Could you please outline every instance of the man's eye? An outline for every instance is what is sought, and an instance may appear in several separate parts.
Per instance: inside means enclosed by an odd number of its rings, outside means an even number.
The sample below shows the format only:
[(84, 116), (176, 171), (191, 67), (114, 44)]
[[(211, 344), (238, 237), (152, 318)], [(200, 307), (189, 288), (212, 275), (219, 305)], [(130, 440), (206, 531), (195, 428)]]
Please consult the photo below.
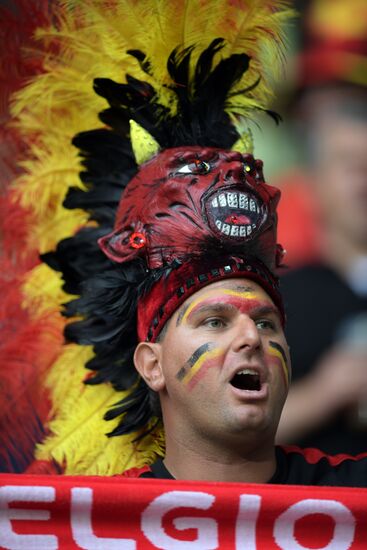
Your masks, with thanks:
[(266, 319), (261, 319), (256, 321), (256, 325), (258, 329), (263, 330), (274, 330), (275, 328), (275, 324), (273, 321)]
[(205, 174), (209, 172), (210, 170), (210, 166), (208, 162), (198, 160), (187, 164), (186, 164), (180, 167), (177, 171), (177, 173), (186, 174)]
[(203, 325), (210, 328), (215, 329), (221, 328), (225, 326), (225, 324), (223, 320), (219, 318), (208, 318), (210, 319), (206, 319), (203, 321)]

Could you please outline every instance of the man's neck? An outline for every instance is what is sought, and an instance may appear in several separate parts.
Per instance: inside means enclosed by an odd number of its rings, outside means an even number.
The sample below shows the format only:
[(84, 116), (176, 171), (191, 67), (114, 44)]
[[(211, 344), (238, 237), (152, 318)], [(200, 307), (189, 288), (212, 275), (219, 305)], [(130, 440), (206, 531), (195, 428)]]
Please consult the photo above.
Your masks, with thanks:
[(261, 483), (267, 483), (275, 473), (276, 467), (275, 448), (273, 444), (259, 447), (243, 444), (240, 451), (229, 445), (218, 446), (212, 445), (206, 445), (204, 441), (197, 445), (186, 440), (180, 441), (166, 437), (166, 455), (164, 461), (165, 466), (174, 478), (179, 479), (209, 481)]

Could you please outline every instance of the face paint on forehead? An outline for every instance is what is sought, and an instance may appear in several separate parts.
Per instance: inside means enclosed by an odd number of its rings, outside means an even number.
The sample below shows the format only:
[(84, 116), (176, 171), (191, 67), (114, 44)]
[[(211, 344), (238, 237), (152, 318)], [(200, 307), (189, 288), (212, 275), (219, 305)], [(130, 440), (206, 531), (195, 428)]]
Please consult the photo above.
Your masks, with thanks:
[(255, 289), (253, 287), (244, 285), (237, 285), (234, 290), (242, 292), (254, 292)]
[(181, 324), (183, 317), (185, 314), (190, 305), (191, 304), (185, 304), (181, 309), (177, 318), (176, 325), (177, 326), (179, 326)]
[(270, 300), (260, 291), (250, 290), (241, 291), (226, 289), (214, 289), (204, 294), (186, 306), (182, 315), (180, 313), (177, 322), (180, 318), (180, 322), (186, 322), (190, 320), (191, 315), (192, 315), (203, 307), (213, 305), (224, 304), (232, 306), (238, 309), (239, 311), (247, 313), (252, 310), (259, 307), (268, 307), (273, 308), (275, 313), (277, 311)]
[(288, 364), (287, 356), (282, 346), (277, 342), (269, 341), (269, 346), (268, 353), (272, 359), (276, 359), (278, 364), (280, 363), (281, 368), (286, 387), (288, 387), (290, 382), (291, 375), (290, 370)]
[(199, 380), (201, 380), (208, 370), (218, 364), (218, 360), (224, 355), (224, 350), (218, 347), (214, 343), (210, 342), (199, 347), (191, 356), (185, 364), (181, 367), (176, 375), (177, 379), (187, 385), (190, 390), (196, 385)]

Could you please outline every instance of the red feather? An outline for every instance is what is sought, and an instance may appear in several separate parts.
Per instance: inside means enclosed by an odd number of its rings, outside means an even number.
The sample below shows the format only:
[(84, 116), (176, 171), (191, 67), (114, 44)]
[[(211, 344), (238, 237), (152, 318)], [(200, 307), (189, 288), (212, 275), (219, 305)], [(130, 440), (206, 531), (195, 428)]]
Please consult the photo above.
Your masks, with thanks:
[(0, 254), (0, 325), (2, 335), (0, 345), (0, 471), (22, 472), (32, 460), (35, 443), (42, 439), (45, 421), (49, 414), (50, 405), (43, 382), (45, 373), (60, 352), (62, 341), (63, 320), (57, 312), (48, 312), (36, 320), (32, 319), (30, 312), (22, 307), (23, 296), (21, 290), (24, 274), (39, 262), (37, 252), (27, 247), (27, 229), (30, 215), (15, 199), (10, 185), (21, 172), (17, 163), (24, 150), (24, 144), (17, 130), (9, 124), (11, 118), (10, 105), (12, 94), (22, 87), (29, 79), (42, 71), (43, 58), (34, 38), (36, 28), (51, 23), (47, 0), (30, 1), (18, 0), (11, 4), (11, 8), (1, 7), (0, 12), (0, 105), (0, 234), (1, 241)]

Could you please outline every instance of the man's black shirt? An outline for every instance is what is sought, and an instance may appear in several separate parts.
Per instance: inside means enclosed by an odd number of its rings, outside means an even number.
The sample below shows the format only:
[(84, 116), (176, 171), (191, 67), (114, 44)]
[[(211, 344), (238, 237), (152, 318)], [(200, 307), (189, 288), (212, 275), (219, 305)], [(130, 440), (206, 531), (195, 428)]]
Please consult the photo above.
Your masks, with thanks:
[[(337, 455), (333, 456), (327, 455), (316, 449), (302, 449), (295, 447), (278, 447), (276, 449), (277, 469), (268, 483), (273, 484), (296, 485), (335, 486), (367, 487), (367, 452), (355, 457), (347, 455)], [(142, 478), (174, 479), (165, 466), (161, 458), (136, 476)]]

